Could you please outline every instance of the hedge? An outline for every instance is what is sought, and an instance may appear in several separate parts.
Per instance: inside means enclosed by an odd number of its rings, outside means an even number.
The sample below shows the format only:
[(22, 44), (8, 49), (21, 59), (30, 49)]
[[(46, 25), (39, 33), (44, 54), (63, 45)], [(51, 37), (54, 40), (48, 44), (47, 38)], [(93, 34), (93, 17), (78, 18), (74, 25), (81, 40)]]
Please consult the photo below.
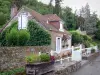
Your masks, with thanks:
[(41, 27), (36, 23), (34, 21), (30, 20), (28, 23), (28, 29), (30, 33), (30, 39), (28, 43), (28, 45), (33, 46), (39, 46), (50, 45), (51, 43), (51, 37), (49, 33), (44, 29), (42, 28), (44, 27)]
[(72, 36), (72, 42), (73, 46), (75, 44), (81, 44), (81, 43), (85, 45), (85, 47), (89, 47), (91, 46), (98, 45), (94, 42), (93, 42), (92, 38), (87, 35), (83, 35), (78, 33), (79, 32), (74, 31), (73, 33), (73, 31), (71, 32)]

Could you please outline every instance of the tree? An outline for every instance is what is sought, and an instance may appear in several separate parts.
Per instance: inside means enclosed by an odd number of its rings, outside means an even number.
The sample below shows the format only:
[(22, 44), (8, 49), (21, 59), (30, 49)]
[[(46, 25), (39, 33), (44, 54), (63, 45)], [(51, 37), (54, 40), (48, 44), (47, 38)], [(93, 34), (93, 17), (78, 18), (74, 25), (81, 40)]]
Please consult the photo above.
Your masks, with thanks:
[(84, 26), (83, 28), (85, 19), (84, 18), (80, 16), (76, 16), (77, 18), (76, 19), (76, 23), (77, 27), (80, 27), (83, 32), (84, 30)]
[(67, 7), (65, 8), (64, 8), (62, 12), (63, 12), (62, 15), (62, 19), (64, 20), (65, 24), (64, 25), (65, 29), (72, 30), (72, 29), (76, 29), (76, 24), (75, 20), (76, 22), (75, 18), (75, 14), (72, 13), (72, 9), (68, 7)]
[(24, 0), (13, 0), (12, 2), (12, 6), (14, 3), (18, 8), (18, 9), (24, 4)]
[(4, 25), (6, 21), (10, 18), (10, 12), (11, 0), (0, 0), (0, 27)]
[(95, 34), (95, 38), (99, 40), (100, 40), (100, 28)]
[(50, 0), (49, 5), (49, 6), (53, 6), (52, 5), (53, 0)]
[(55, 4), (54, 13), (60, 16), (61, 12), (61, 4), (62, 0), (55, 0)]
[(97, 16), (95, 12), (92, 14), (90, 14), (90, 8), (88, 4), (87, 3), (85, 7), (82, 7), (81, 11), (80, 12), (80, 16), (84, 18), (84, 23), (81, 27), (81, 29), (87, 32), (87, 34), (91, 34), (95, 33), (97, 29), (96, 27), (97, 23), (96, 25), (97, 21)]

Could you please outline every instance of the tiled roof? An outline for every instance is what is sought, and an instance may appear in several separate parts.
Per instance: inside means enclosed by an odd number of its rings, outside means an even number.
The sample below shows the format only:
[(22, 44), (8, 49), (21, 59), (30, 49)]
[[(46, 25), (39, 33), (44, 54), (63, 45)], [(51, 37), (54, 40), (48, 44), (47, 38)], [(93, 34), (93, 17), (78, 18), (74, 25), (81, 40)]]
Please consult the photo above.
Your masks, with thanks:
[[(34, 19), (35, 17), (35, 20), (45, 27), (47, 30), (52, 30), (59, 33), (67, 33), (65, 32), (60, 32), (59, 29), (56, 28), (48, 23), (47, 24), (47, 20), (52, 21), (60, 21), (61, 20), (56, 14), (52, 14), (42, 15), (39, 13), (25, 6), (23, 6), (18, 12), (9, 22), (10, 23), (13, 18), (20, 12), (23, 7), (25, 11), (26, 10), (31, 14)], [(0, 30), (0, 33), (6, 28), (8, 23)], [(69, 33), (68, 32), (68, 34), (69, 34)]]
[(28, 10), (33, 17), (34, 19), (35, 17), (36, 21), (43, 25), (46, 29), (51, 30), (49, 29), (58, 30), (56, 28), (52, 26), (47, 23), (47, 18), (42, 15), (34, 10), (31, 9), (27, 7), (23, 7), (27, 10)]
[(43, 16), (45, 17), (49, 20), (47, 21), (60, 21), (61, 19), (55, 14), (48, 14)]

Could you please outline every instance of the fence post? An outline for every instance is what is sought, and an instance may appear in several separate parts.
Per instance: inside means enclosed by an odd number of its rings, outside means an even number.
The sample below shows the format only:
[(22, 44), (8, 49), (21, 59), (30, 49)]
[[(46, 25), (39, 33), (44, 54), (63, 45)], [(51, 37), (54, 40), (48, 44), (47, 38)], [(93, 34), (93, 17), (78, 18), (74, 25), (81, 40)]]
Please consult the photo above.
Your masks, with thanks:
[(41, 54), (41, 52), (39, 52), (39, 57)]
[(81, 59), (82, 61), (82, 45), (80, 45), (80, 47)]
[(62, 59), (63, 61), (62, 57), (60, 60), (60, 64), (62, 64)]
[(74, 50), (74, 46), (72, 46), (72, 60), (74, 60), (73, 56), (75, 56), (73, 54)]

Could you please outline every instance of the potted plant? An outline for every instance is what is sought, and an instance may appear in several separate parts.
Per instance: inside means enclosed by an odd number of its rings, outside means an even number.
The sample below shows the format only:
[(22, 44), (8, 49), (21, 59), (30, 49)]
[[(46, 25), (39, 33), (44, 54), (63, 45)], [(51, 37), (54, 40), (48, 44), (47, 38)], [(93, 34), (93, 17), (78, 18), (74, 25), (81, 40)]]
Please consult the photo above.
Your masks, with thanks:
[(51, 63), (51, 60), (49, 59), (51, 59), (49, 54), (43, 53), (40, 55), (36, 55), (34, 54), (26, 57), (27, 64), (26, 65), (26, 74), (29, 75), (39, 75), (47, 73), (51, 71), (53, 71), (54, 67), (53, 69), (53, 63)]

